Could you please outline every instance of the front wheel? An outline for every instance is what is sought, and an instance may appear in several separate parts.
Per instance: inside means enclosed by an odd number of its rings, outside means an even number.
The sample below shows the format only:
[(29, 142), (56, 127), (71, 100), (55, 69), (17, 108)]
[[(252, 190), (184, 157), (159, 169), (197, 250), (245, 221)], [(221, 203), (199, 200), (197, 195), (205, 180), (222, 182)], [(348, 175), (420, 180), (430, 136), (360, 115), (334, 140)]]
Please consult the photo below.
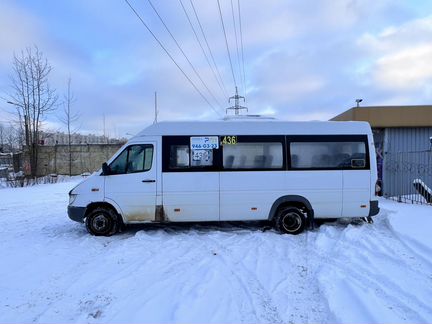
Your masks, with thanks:
[(303, 212), (299, 208), (293, 207), (286, 207), (280, 209), (277, 214), (274, 220), (274, 225), (276, 230), (282, 233), (284, 233), (296, 235), (300, 233), (305, 229), (306, 225), (306, 218)]
[(119, 225), (117, 214), (116, 212), (110, 209), (100, 207), (95, 209), (88, 214), (85, 221), (86, 227), (89, 233), (96, 236), (110, 236), (114, 234), (118, 231)]

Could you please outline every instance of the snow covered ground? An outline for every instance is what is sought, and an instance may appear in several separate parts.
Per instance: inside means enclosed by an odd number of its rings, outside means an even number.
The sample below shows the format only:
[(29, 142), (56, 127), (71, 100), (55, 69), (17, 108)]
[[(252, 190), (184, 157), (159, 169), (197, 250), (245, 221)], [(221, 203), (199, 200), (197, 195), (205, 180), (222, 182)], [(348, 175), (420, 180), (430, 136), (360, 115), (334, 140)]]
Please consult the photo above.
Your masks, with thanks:
[(0, 322), (248, 322), (293, 322), (297, 323), (316, 322), (395, 322), (424, 323), (432, 321), (432, 207), (400, 204), (381, 200), (382, 210), (372, 225), (359, 222), (341, 221), (327, 224), (298, 236), (280, 235), (271, 230), (263, 232), (260, 225), (245, 224), (149, 226), (137, 226), (113, 237), (93, 237), (87, 234), (83, 225), (70, 221), (66, 216), (67, 193), (76, 183), (71, 182), (23, 188), (0, 190)]

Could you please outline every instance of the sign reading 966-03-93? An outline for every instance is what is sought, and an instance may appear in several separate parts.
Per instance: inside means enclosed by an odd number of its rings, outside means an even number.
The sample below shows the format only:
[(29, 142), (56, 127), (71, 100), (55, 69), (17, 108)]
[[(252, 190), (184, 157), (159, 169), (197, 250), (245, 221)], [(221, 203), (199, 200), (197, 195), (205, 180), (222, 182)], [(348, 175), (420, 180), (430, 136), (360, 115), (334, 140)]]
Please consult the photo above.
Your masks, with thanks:
[(217, 136), (210, 136), (206, 137), (191, 137), (190, 140), (191, 149), (195, 150), (199, 150), (218, 149), (219, 147), (219, 141)]

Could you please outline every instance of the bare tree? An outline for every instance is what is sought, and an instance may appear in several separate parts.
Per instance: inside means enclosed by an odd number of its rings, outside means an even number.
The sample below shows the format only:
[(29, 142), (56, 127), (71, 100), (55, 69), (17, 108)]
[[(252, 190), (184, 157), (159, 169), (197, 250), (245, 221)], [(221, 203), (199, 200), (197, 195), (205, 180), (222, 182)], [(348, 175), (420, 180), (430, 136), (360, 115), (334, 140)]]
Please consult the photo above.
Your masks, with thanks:
[(19, 148), (19, 133), (17, 129), (11, 124), (7, 125), (0, 123), (0, 152), (6, 153), (13, 152), (17, 151)]
[(79, 120), (80, 116), (79, 112), (73, 112), (71, 108), (72, 108), (72, 104), (76, 101), (75, 97), (71, 91), (71, 78), (69, 77), (68, 81), (67, 90), (67, 94), (64, 95), (63, 110), (63, 115), (59, 118), (62, 123), (66, 125), (67, 129), (68, 142), (67, 140), (68, 147), (68, 151), (69, 173), (70, 177), (72, 174), (72, 152), (71, 148), (72, 140), (72, 135), (78, 131), (79, 127), (73, 129), (74, 124)]
[(21, 131), (24, 135), (25, 146), (29, 157), (31, 176), (35, 177), (37, 173), (38, 153), (40, 126), (46, 114), (55, 109), (55, 104), (57, 100), (57, 96), (54, 89), (51, 88), (48, 81), (48, 77), (52, 69), (47, 60), (37, 46), (32, 47), (28, 47), (18, 55), (15, 54), (13, 62), (12, 91), (9, 95), (9, 103), (15, 106), (19, 124)]
[(1, 122), (0, 124), (0, 153), (3, 153), (4, 149), (5, 150), (4, 146), (6, 134), (6, 130), (3, 124)]
[(6, 139), (6, 144), (9, 148), (10, 152), (14, 152), (19, 151), (20, 147), (20, 143), (23, 141), (19, 139), (23, 137), (19, 129), (15, 127), (11, 123), (6, 129), (6, 134), (5, 141)]
[(11, 123), (8, 129), (9, 129), (7, 140), (11, 147), (16, 148), (14, 149), (23, 151), (23, 143), (25, 143), (25, 136), (23, 128), (14, 126)]

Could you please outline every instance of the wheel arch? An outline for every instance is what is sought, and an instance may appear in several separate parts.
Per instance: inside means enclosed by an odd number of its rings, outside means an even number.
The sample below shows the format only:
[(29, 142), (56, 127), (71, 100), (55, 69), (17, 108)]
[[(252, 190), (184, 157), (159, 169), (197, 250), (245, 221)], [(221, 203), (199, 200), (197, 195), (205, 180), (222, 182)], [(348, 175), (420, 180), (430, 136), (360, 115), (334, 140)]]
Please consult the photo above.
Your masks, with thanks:
[(97, 202), (91, 202), (91, 203), (87, 205), (85, 215), (85, 217), (92, 211), (97, 208), (106, 208), (114, 210), (120, 217), (120, 219), (124, 224), (124, 220), (121, 212), (115, 205), (105, 201), (99, 201)]
[(272, 221), (278, 212), (279, 208), (286, 206), (292, 206), (305, 209), (309, 223), (309, 224), (313, 224), (314, 215), (314, 211), (311, 204), (308, 199), (302, 196), (298, 195), (284, 195), (286, 196), (279, 197), (273, 204), (271, 208), (269, 213), (268, 220)]

